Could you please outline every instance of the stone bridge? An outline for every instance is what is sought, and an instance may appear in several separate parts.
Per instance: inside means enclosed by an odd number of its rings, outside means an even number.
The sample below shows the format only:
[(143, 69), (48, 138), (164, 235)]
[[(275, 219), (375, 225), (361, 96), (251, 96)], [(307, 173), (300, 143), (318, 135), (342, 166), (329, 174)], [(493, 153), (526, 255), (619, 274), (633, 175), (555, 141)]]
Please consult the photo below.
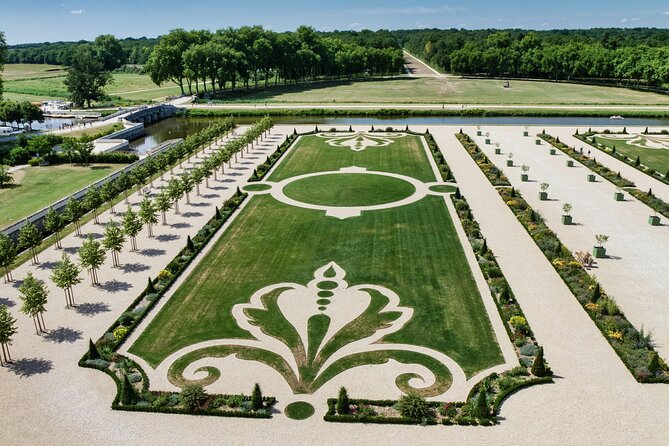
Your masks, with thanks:
[(128, 121), (138, 123), (142, 123), (146, 125), (157, 122), (163, 119), (170, 117), (175, 116), (177, 112), (177, 108), (172, 105), (166, 104), (160, 104), (162, 105), (148, 106), (140, 107), (140, 108), (130, 113), (123, 118)]

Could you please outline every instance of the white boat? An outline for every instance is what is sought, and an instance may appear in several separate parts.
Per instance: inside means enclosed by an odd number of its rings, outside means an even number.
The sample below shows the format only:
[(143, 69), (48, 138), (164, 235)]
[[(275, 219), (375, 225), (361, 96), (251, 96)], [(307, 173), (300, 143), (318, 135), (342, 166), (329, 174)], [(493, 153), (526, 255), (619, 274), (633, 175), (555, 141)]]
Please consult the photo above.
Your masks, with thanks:
[(611, 120), (624, 120), (624, 117), (623, 117), (619, 115), (615, 115), (610, 117)]

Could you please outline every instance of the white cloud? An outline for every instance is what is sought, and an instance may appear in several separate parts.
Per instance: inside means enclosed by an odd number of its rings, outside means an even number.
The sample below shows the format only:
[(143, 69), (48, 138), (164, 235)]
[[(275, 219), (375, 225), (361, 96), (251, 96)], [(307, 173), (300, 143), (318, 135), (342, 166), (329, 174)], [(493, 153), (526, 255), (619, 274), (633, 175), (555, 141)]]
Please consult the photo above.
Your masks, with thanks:
[(455, 12), (463, 11), (466, 9), (459, 7), (453, 7), (446, 5), (433, 7), (418, 6), (412, 7), (384, 7), (364, 9), (347, 10), (346, 13), (362, 15), (423, 15), (448, 12), (450, 13)]
[(661, 14), (665, 15), (669, 15), (669, 11), (666, 11)]
[(630, 22), (636, 22), (640, 21), (640, 18), (634, 17), (630, 18), (624, 18), (619, 22), (623, 24)]
[(350, 29), (362, 29), (363, 25), (361, 23), (355, 22), (353, 23), (349, 23), (347, 27)]
[(84, 13), (84, 10), (82, 9), (78, 9), (80, 10), (72, 10), (71, 9), (70, 14), (76, 15), (80, 15)]

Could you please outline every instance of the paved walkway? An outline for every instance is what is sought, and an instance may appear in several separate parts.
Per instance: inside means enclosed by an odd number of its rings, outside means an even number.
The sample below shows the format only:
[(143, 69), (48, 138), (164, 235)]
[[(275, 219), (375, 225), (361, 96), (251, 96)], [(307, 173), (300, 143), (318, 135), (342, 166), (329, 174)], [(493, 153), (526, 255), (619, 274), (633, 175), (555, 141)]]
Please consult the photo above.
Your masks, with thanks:
[[(606, 245), (609, 258), (597, 260), (595, 267), (589, 271), (615, 299), (635, 327), (653, 331), (658, 351), (665, 359), (669, 359), (669, 277), (666, 270), (669, 263), (669, 226), (650, 226), (646, 220), (655, 213), (644, 204), (626, 193), (626, 202), (617, 202), (613, 198), (617, 186), (598, 176), (596, 184), (587, 182), (586, 175), (592, 172), (578, 162), (572, 169), (565, 166), (570, 157), (558, 150), (556, 155), (549, 155), (550, 144), (544, 143), (537, 147), (534, 137), (524, 137), (518, 127), (483, 127), (483, 133), (490, 132), (491, 141), (500, 141), (504, 155), (494, 155), (494, 146), (485, 144), (485, 137), (476, 137), (474, 132), (469, 133), (492, 161), (502, 168), (515, 188), (521, 192), (530, 205), (544, 217), (548, 225), (571, 251), (592, 251), (596, 234), (608, 234), (611, 240)], [(515, 166), (528, 165), (530, 182), (521, 182), (519, 167), (506, 168), (506, 153), (513, 149)], [(572, 215), (575, 225), (561, 225), (562, 205), (567, 202), (573, 205)], [(539, 183), (550, 183), (548, 193), (550, 201), (539, 201)], [(637, 170), (625, 165), (626, 171)], [(600, 151), (593, 154), (599, 159)], [(648, 178), (648, 182), (661, 182)]]
[[(501, 425), (494, 427), (429, 427), (324, 423), (320, 414), (299, 423), (280, 416), (270, 420), (258, 420), (115, 412), (109, 406), (116, 390), (112, 379), (98, 371), (78, 368), (76, 363), (86, 348), (88, 337), (97, 338), (155, 273), (183, 246), (186, 234), (193, 235), (213, 210), (213, 206), (182, 206), (182, 216), (169, 215), (170, 227), (157, 226), (155, 234), (169, 236), (157, 248), (143, 237), (139, 242), (140, 254), (122, 253), (121, 261), (129, 270), (119, 274), (119, 269), (102, 273), (100, 279), (110, 291), (102, 291), (83, 284), (74, 293), (81, 310), (64, 310), (62, 291), (53, 289), (45, 320), (48, 328), (57, 330), (47, 339), (33, 335), (30, 319), (19, 314), (20, 331), (11, 350), (18, 361), (12, 370), (0, 369), (0, 386), (6, 411), (0, 422), (3, 444), (108, 444), (111, 439), (148, 445), (181, 444), (341, 444), (341, 439), (372, 445), (421, 444), (668, 444), (666, 415), (669, 410), (669, 386), (637, 384), (521, 226), (453, 136), (457, 128), (431, 128), (479, 222), (535, 332), (557, 374), (556, 384), (526, 389), (511, 397), (503, 406)], [(203, 190), (203, 194), (221, 195), (217, 197), (192, 199), (193, 203), (220, 203), (235, 188), (235, 182), (211, 185), (230, 189)], [(17, 312), (16, 289), (2, 285), (0, 291), (4, 303), (13, 303), (12, 312)], [(50, 249), (40, 256), (44, 265), (57, 259), (60, 254)], [(261, 159), (237, 166), (245, 177)], [(69, 236), (65, 241), (66, 249), (81, 244), (81, 240)], [(85, 225), (84, 232), (101, 232), (101, 226)], [(24, 265), (14, 275), (21, 279), (30, 268)], [(40, 277), (48, 277), (48, 271), (37, 268)]]

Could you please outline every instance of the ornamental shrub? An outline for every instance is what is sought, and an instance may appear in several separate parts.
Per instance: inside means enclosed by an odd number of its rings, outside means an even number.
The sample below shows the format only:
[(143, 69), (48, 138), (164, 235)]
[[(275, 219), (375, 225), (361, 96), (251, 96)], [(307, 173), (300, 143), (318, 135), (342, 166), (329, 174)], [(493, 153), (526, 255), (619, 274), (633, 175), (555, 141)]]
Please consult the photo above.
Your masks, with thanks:
[(350, 404), (346, 388), (342, 386), (339, 391), (336, 408), (338, 415), (347, 415), (349, 412), (349, 408)]
[(473, 410), (473, 414), (476, 418), (481, 419), (486, 419), (490, 417), (490, 412), (489, 407), (487, 401), (486, 393), (483, 391), (479, 391)]
[(192, 254), (196, 253), (195, 252), (195, 247), (193, 242), (190, 236), (187, 236), (187, 238), (186, 249)]
[(137, 399), (137, 395), (135, 390), (133, 386), (130, 382), (127, 375), (125, 375), (122, 383), (121, 396), (120, 400), (121, 404), (125, 405), (129, 405), (134, 403)]
[(537, 356), (536, 356), (532, 365), (531, 372), (534, 376), (541, 377), (548, 375), (544, 359), (543, 349), (544, 348), (540, 347)]
[(426, 400), (424, 398), (417, 394), (410, 393), (401, 397), (398, 402), (397, 407), (398, 410), (403, 417), (415, 419), (420, 419), (432, 416), (432, 411)]
[(593, 289), (592, 293), (590, 297), (590, 301), (593, 303), (597, 303), (601, 296), (601, 289), (599, 283), (596, 283), (595, 287)]
[(157, 292), (157, 291), (150, 277), (149, 276), (147, 286), (145, 290), (145, 294), (156, 294)]
[(654, 351), (649, 362), (648, 366), (648, 370), (652, 375), (656, 375), (660, 370), (661, 372), (661, 367), (658, 353)]
[(92, 340), (93, 339), (89, 339), (89, 341), (88, 360), (93, 360), (100, 359), (100, 355), (95, 344)]
[(194, 410), (200, 406), (206, 398), (206, 394), (202, 386), (198, 384), (186, 384), (182, 389), (180, 393), (180, 399), (181, 403), (189, 409)]
[(262, 393), (260, 387), (258, 383), (257, 382), (254, 386), (251, 397), (251, 404), (252, 410), (256, 411), (262, 409), (263, 407), (263, 400)]

